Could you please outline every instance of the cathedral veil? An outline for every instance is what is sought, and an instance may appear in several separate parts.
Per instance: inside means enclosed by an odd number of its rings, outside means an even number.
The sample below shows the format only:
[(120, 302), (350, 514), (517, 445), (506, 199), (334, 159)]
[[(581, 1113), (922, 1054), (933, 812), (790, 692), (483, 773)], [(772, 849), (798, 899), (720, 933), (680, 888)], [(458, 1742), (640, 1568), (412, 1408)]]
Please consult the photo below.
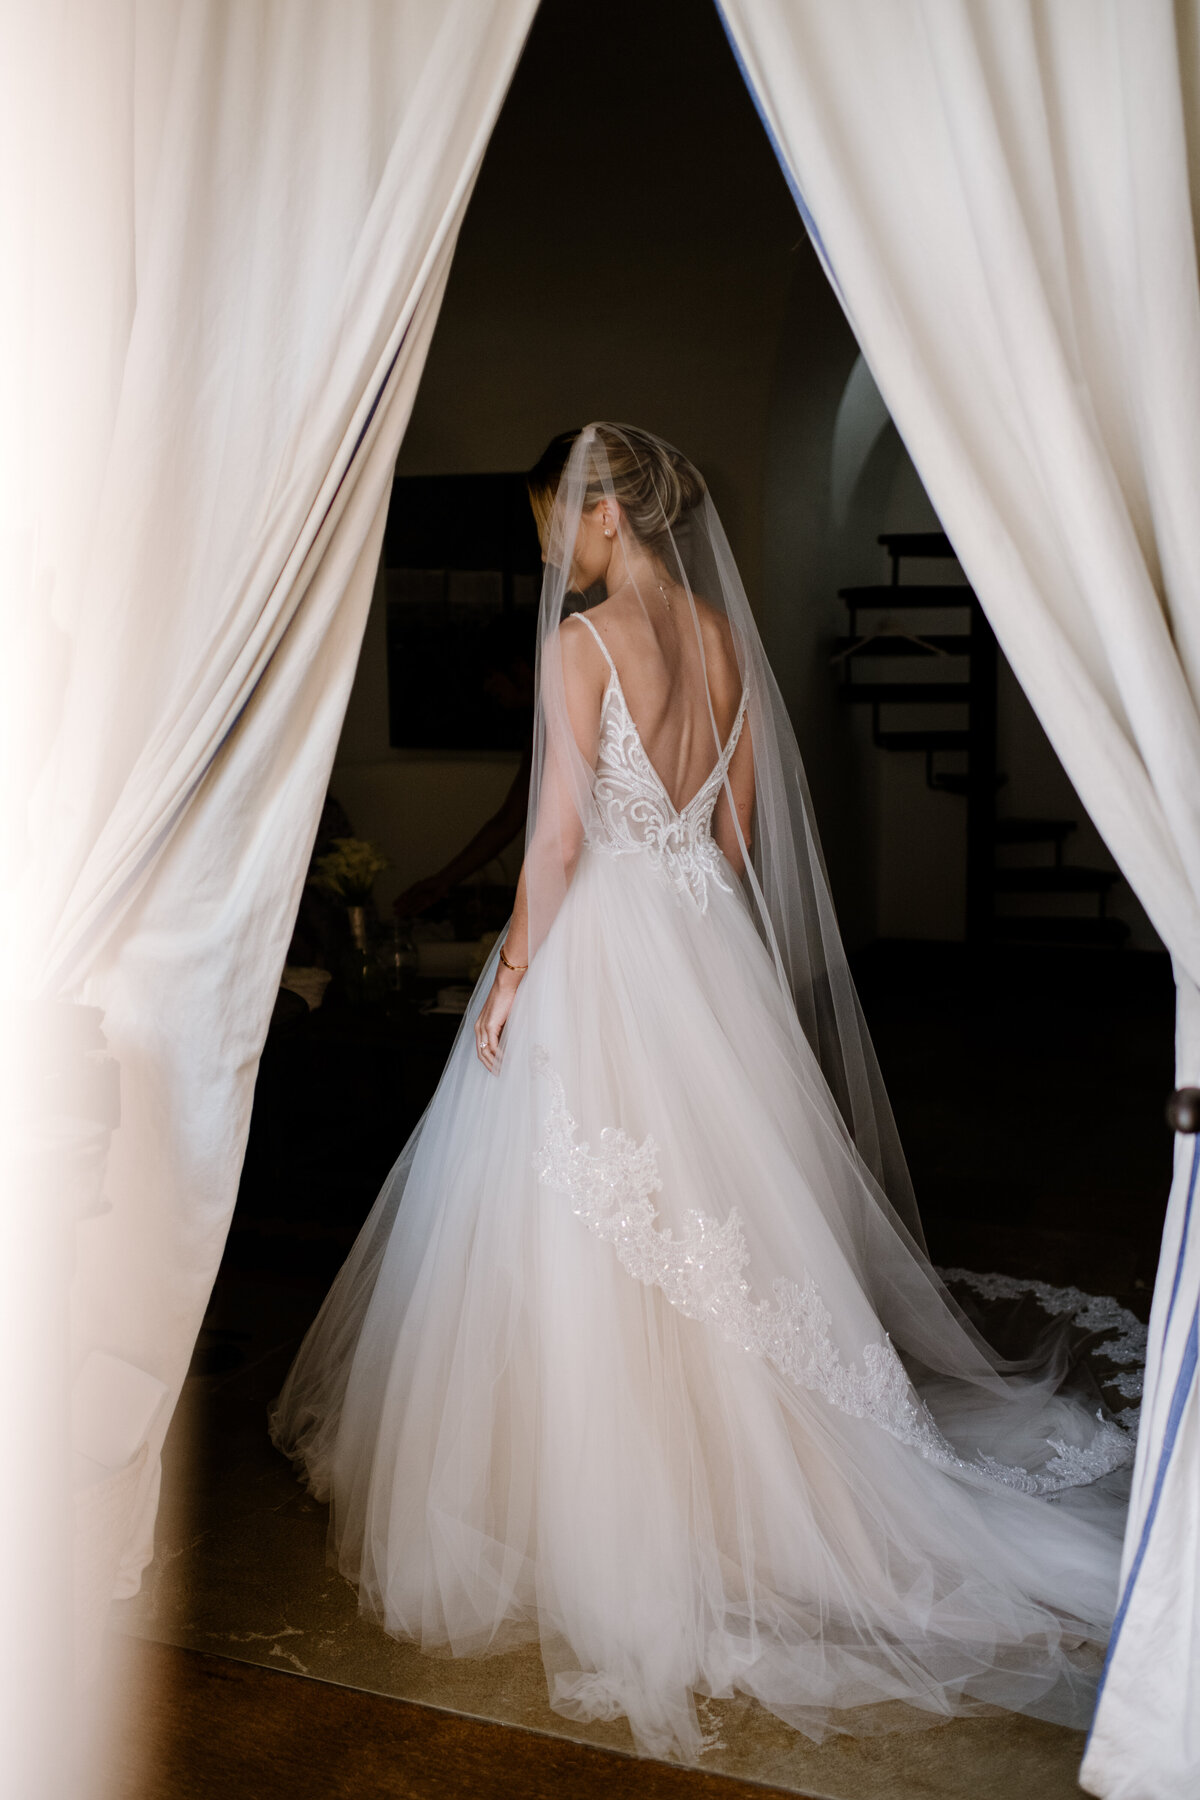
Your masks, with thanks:
[[(742, 892), (788, 1005), (797, 1068), (814, 1056), (829, 1095), (828, 1128), (840, 1134), (845, 1173), (830, 1224), (854, 1243), (857, 1273), (879, 1319), (916, 1380), (949, 1381), (941, 1397), (944, 1421), (952, 1428), (959, 1403), (977, 1409), (984, 1389), (998, 1402), (993, 1448), (1013, 1466), (1045, 1450), (1017, 1422), (1062, 1383), (1069, 1353), (1062, 1332), (1050, 1325), (1019, 1362), (1001, 1358), (962, 1310), (929, 1260), (913, 1188), (885, 1087), (841, 939), (796, 735), (768, 661), (727, 537), (700, 473), (673, 445), (630, 425), (594, 421), (575, 435), (541, 522), (545, 563), (538, 627), (534, 749), (524, 869), (531, 959), (559, 913), (581, 843), (603, 835), (593, 784), (595, 748), (573, 715), (564, 668), (564, 633), (572, 616), (605, 600), (604, 585), (581, 592), (574, 557), (582, 522), (602, 501), (610, 502), (620, 563), (652, 568), (629, 583), (651, 631), (659, 579), (684, 593), (697, 652), (675, 672), (669, 691), (644, 690), (638, 736), (647, 740), (646, 717), (659, 721), (653, 740), (669, 754), (689, 728), (706, 740), (705, 767), (716, 765), (724, 744), (716, 672), (704, 646), (716, 636), (731, 644), (745, 699), (745, 727), (753, 753), (754, 811), (747, 844), (725, 770), (723, 789), (743, 856)], [(977, 1412), (970, 1436), (977, 1451), (989, 1435)], [(644, 999), (670, 1011), (669, 993)], [(530, 490), (538, 511), (537, 470)]]
[[(747, 700), (747, 729), (753, 751), (755, 809), (743, 885), (756, 922), (862, 1163), (916, 1245), (925, 1249), (918, 1212), (900, 1141), (840, 936), (796, 736), (766, 656), (726, 535), (701, 477), (674, 448), (633, 427), (593, 422), (577, 435), (566, 461), (549, 523), (538, 632), (538, 694), (526, 858), (532, 952), (561, 905), (573, 845), (594, 821), (591, 771), (572, 729), (564, 691), (561, 628), (564, 619), (604, 593), (582, 596), (573, 586), (571, 553), (584, 511), (602, 499), (619, 500), (614, 465), (658, 453), (647, 469), (647, 485), (659, 516), (638, 521), (652, 532), (656, 562), (666, 580), (682, 588), (692, 617), (697, 648), (692, 713), (708, 720), (714, 763), (722, 746), (698, 607), (711, 609), (727, 622)], [(626, 550), (631, 529), (625, 510), (618, 508), (617, 544)], [(677, 473), (666, 494), (654, 494), (664, 464)], [(633, 588), (648, 617), (656, 595)], [(746, 848), (725, 776), (726, 796), (744, 853)]]

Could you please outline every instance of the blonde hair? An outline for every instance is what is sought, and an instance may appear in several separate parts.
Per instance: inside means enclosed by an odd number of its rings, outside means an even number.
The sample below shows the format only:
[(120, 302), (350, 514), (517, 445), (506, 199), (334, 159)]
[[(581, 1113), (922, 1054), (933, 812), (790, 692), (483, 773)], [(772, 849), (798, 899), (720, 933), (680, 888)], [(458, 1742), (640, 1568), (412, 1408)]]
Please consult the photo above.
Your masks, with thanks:
[[(583, 509), (588, 510), (611, 493), (621, 506), (630, 530), (642, 546), (653, 554), (667, 547), (669, 535), (685, 514), (700, 503), (706, 491), (702, 476), (692, 463), (677, 450), (636, 427), (601, 424), (594, 427), (597, 448), (589, 454)], [(540, 538), (547, 539), (556, 494), (571, 451), (580, 435), (579, 430), (561, 434), (552, 440), (525, 479)]]

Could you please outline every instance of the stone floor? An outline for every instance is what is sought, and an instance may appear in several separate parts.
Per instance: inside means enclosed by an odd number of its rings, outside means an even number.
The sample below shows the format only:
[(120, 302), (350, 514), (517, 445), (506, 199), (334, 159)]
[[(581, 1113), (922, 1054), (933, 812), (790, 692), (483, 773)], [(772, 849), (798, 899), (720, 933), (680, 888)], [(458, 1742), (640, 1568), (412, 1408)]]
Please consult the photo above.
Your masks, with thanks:
[[(915, 953), (868, 962), (860, 971), (863, 994), (925, 1209), (934, 1259), (1114, 1292), (1144, 1317), (1169, 1173), (1170, 1139), (1161, 1121), (1171, 1064), (1170, 984), (1156, 958), (1113, 957), (981, 981), (962, 962)], [(354, 1225), (344, 1217), (271, 1218), (260, 1198), (235, 1231), (167, 1447), (157, 1558), (138, 1596), (119, 1607), (118, 1628), (128, 1634), (617, 1750), (631, 1748), (625, 1723), (573, 1724), (550, 1710), (537, 1649), (476, 1661), (430, 1659), (392, 1640), (357, 1612), (355, 1593), (325, 1562), (326, 1512), (306, 1495), (265, 1437), (264, 1413)], [(1043, 1800), (1074, 1794), (1083, 1739), (1074, 1732), (1009, 1715), (815, 1746), (749, 1702), (709, 1703), (723, 1743), (703, 1756), (703, 1770), (837, 1800)]]

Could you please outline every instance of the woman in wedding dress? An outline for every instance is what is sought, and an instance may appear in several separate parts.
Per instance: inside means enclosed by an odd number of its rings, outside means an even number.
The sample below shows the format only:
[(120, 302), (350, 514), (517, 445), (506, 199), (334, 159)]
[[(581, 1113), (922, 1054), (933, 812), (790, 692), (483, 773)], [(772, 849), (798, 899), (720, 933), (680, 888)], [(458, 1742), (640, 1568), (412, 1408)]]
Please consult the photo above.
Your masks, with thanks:
[(1113, 1614), (1131, 1442), (1111, 1419), (1068, 1389), (1061, 1338), (1024, 1364), (1002, 1363), (959, 1310), (927, 1258), (899, 1144), (837, 931), (795, 739), (704, 481), (678, 451), (638, 429), (598, 423), (553, 443), (529, 481), (546, 554), (528, 843), (513, 916), (480, 980), (435, 1096), (392, 1171), (272, 1407), (272, 1435), (331, 1509), (331, 1556), (385, 1629), (432, 1652), (477, 1656), (539, 1640), (554, 1708), (575, 1719), (627, 1716), (639, 1751), (693, 1758), (707, 1743), (695, 1697), (747, 1694), (811, 1737), (933, 1722), (1001, 1706), (1084, 1727)]

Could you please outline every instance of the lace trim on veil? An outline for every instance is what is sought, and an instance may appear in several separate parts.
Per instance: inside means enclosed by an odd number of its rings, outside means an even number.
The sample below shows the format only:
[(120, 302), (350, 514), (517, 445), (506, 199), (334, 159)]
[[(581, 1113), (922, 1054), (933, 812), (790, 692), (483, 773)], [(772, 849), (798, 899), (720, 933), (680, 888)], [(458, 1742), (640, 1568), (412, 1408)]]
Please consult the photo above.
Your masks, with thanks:
[[(1141, 1400), (1144, 1384), (1144, 1369), (1148, 1347), (1148, 1327), (1113, 1297), (1092, 1295), (1072, 1286), (1059, 1287), (1041, 1280), (943, 1267), (938, 1272), (945, 1283), (970, 1288), (985, 1301), (1018, 1300), (1030, 1295), (1046, 1313), (1056, 1316), (1069, 1315), (1075, 1328), (1105, 1340), (1097, 1345), (1097, 1355), (1115, 1366), (1116, 1373), (1100, 1376), (1103, 1386), (1110, 1387), (1125, 1400)], [(1135, 1433), (1140, 1407), (1125, 1407), (1121, 1420), (1126, 1429)]]
[(544, 1134), (532, 1162), (539, 1181), (565, 1194), (572, 1210), (595, 1236), (612, 1245), (624, 1270), (641, 1283), (658, 1287), (669, 1303), (686, 1317), (712, 1323), (726, 1340), (769, 1362), (800, 1387), (816, 1393), (848, 1416), (866, 1419), (936, 1464), (993, 1480), (1030, 1495), (1047, 1496), (1096, 1480), (1133, 1460), (1132, 1440), (1118, 1424), (1099, 1413), (1093, 1441), (1084, 1448), (1056, 1439), (1045, 1440), (1054, 1454), (1037, 1473), (981, 1454), (969, 1461), (958, 1456), (917, 1394), (888, 1335), (863, 1347), (860, 1368), (845, 1363), (832, 1337), (831, 1316), (810, 1274), (802, 1285), (782, 1276), (772, 1282), (773, 1299), (755, 1299), (742, 1271), (750, 1260), (737, 1208), (731, 1208), (723, 1223), (698, 1209), (689, 1209), (680, 1235), (656, 1223), (659, 1214), (650, 1196), (662, 1188), (655, 1141), (649, 1135), (639, 1145), (619, 1126), (602, 1129), (598, 1153), (576, 1140), (577, 1123), (567, 1107), (564, 1085), (543, 1045), (532, 1049), (533, 1069), (548, 1079), (552, 1097)]

